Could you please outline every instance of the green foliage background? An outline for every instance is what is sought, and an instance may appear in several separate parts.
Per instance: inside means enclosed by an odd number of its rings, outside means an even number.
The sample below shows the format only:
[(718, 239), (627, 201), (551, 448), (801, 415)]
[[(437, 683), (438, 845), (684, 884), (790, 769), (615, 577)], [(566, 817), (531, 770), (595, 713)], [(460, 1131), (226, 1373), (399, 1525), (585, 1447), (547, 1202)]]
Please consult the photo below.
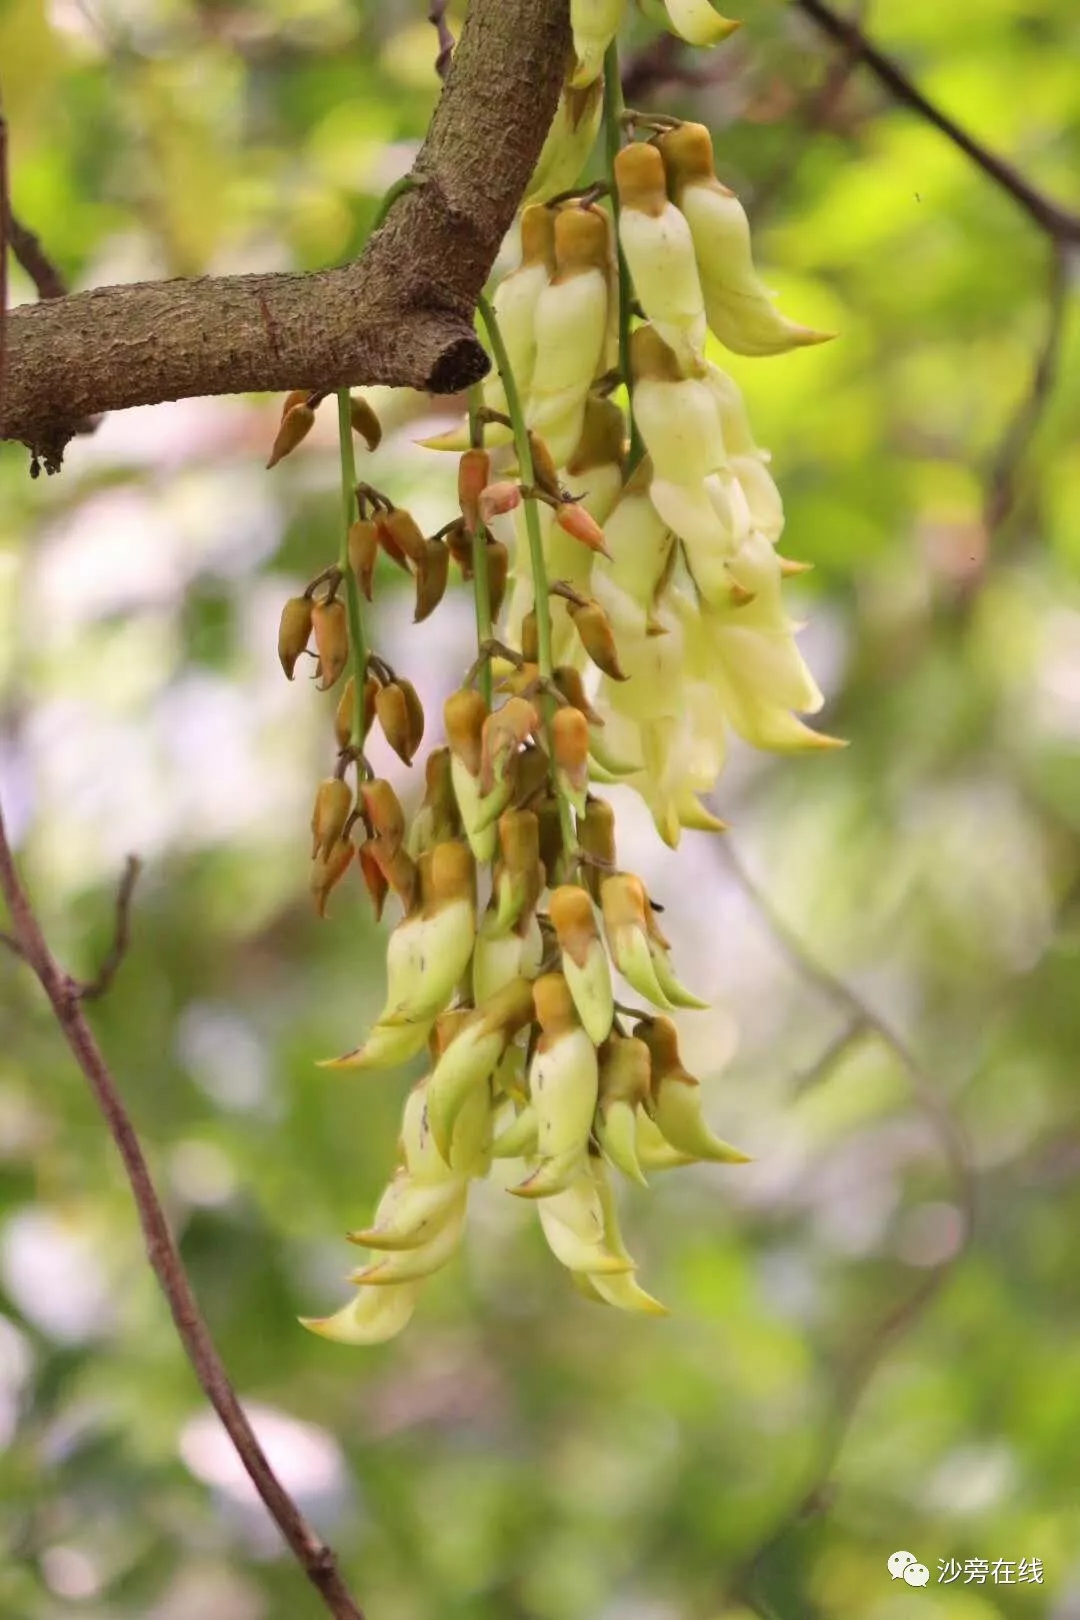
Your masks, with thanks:
[[(670, 1319), (631, 1320), (580, 1301), (523, 1211), (495, 1189), (478, 1198), (464, 1254), (430, 1286), (407, 1336), (382, 1350), (353, 1353), (307, 1336), (294, 1318), (333, 1307), (351, 1258), (340, 1234), (363, 1222), (389, 1169), (406, 1077), (357, 1080), (317, 1071), (314, 1060), (356, 1042), (381, 997), (381, 935), (352, 883), (318, 925), (306, 903), (306, 822), (311, 786), (333, 758), (326, 699), (280, 679), (273, 641), (280, 600), (335, 551), (336, 467), (330, 411), (299, 457), (265, 475), (276, 401), (203, 401), (116, 416), (72, 449), (62, 477), (32, 483), (18, 448), (0, 450), (0, 742), (5, 808), (52, 941), (74, 972), (90, 972), (110, 939), (112, 888), (129, 847), (145, 856), (131, 955), (94, 1021), (161, 1180), (198, 1293), (241, 1395), (264, 1412), (273, 1456), (338, 1552), (371, 1620), (716, 1620), (732, 1573), (764, 1544), (753, 1587), (761, 1612), (788, 1620), (980, 1620), (1080, 1614), (1080, 1191), (1080, 912), (1080, 390), (1076, 325), (1066, 312), (1054, 383), (1014, 477), (1012, 510), (988, 527), (984, 512), (1001, 443), (1027, 393), (1048, 322), (1049, 243), (1010, 198), (861, 72), (822, 95), (836, 55), (791, 7), (745, 0), (746, 28), (714, 58), (692, 57), (703, 84), (654, 86), (649, 105), (703, 117), (756, 225), (759, 257), (789, 312), (842, 340), (792, 358), (732, 363), (788, 504), (786, 552), (815, 564), (798, 586), (809, 657), (831, 699), (825, 723), (853, 746), (818, 761), (734, 757), (716, 798), (750, 869), (805, 944), (909, 1042), (967, 1136), (979, 1210), (974, 1238), (937, 1299), (882, 1356), (857, 1408), (846, 1360), (957, 1241), (957, 1195), (932, 1121), (887, 1045), (863, 1039), (800, 1087), (846, 1018), (791, 964), (703, 834), (669, 856), (621, 801), (634, 851), (668, 908), (677, 961), (720, 1005), (686, 1036), (717, 1127), (756, 1155), (747, 1171), (682, 1171), (625, 1200), (627, 1235)], [(299, 1620), (320, 1610), (229, 1468), (143, 1259), (129, 1197), (99, 1120), (27, 973), (3, 957), (0, 992), (0, 1614), (11, 1619)], [(359, 250), (383, 190), (408, 164), (436, 94), (433, 41), (420, 0), (0, 0), (0, 74), (12, 137), (13, 204), (78, 287), (113, 279), (333, 263)], [(910, 0), (866, 8), (866, 27), (942, 105), (1052, 195), (1078, 202), (1080, 17), (1069, 0)], [(380, 576), (378, 641), (424, 689), (430, 718), (470, 655), (466, 596), (415, 632), (397, 580)], [(374, 396), (393, 431), (367, 471), (432, 526), (449, 515), (450, 470), (411, 443), (432, 421), (422, 399)], [(1044, 1559), (1044, 1585), (937, 1581), (938, 1559)], [(828, 1437), (835, 1390), (849, 1419), (822, 1512), (790, 1522)], [(884, 1561), (903, 1546), (932, 1568), (924, 1592), (889, 1581)], [(629, 51), (655, 37), (635, 20)]]

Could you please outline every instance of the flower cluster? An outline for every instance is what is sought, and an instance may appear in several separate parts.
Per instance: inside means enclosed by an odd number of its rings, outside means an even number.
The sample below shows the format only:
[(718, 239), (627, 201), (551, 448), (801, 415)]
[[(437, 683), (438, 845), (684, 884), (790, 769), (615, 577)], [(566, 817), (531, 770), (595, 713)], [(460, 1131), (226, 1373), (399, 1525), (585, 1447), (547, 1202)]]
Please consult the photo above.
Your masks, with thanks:
[[(652, 132), (619, 148), (608, 184), (572, 192), (605, 107), (601, 73), (623, 14), (622, 0), (572, 0), (575, 58), (520, 221), (521, 260), (479, 309), (495, 367), (471, 399), (469, 425), (426, 443), (458, 454), (458, 512), (432, 537), (383, 493), (355, 480), (350, 424), (372, 445), (379, 430), (368, 406), (339, 395), (346, 515), (341, 557), (283, 610), (279, 654), (289, 677), (313, 637), (322, 688), (346, 676), (337, 715), (338, 766), (315, 795), (312, 883), (319, 909), (355, 859), (378, 916), (391, 893), (403, 910), (387, 941), (385, 1005), (361, 1046), (325, 1066), (370, 1071), (428, 1057), (405, 1105), (396, 1169), (368, 1227), (350, 1236), (370, 1257), (351, 1278), (358, 1291), (338, 1313), (306, 1324), (326, 1337), (352, 1343), (382, 1342), (410, 1320), (423, 1280), (447, 1264), (461, 1240), (469, 1186), (503, 1160), (511, 1193), (534, 1204), (547, 1244), (585, 1296), (631, 1311), (664, 1310), (641, 1286), (620, 1233), (610, 1171), (642, 1184), (647, 1170), (746, 1159), (705, 1124), (699, 1081), (682, 1067), (673, 1013), (704, 1006), (678, 979), (652, 896), (618, 858), (614, 812), (595, 787), (625, 781), (640, 793), (669, 845), (686, 829), (723, 829), (703, 799), (716, 785), (729, 731), (768, 750), (835, 746), (797, 717), (822, 706), (781, 600), (782, 578), (801, 569), (777, 553), (784, 509), (735, 382), (706, 355), (708, 333), (740, 355), (775, 355), (824, 339), (781, 315), (757, 279), (743, 207), (715, 176), (710, 134), (700, 125), (626, 115), (619, 127)], [(389, 782), (374, 777), (363, 748), (375, 723), (407, 765), (419, 755), (425, 719), (414, 689), (364, 644), (362, 615), (380, 551), (415, 578), (417, 623), (442, 600), (453, 560), (477, 594), (478, 659), (444, 709), (445, 741), (426, 756), (426, 794), (410, 819)], [(705, 0), (665, 0), (665, 18), (684, 37), (711, 44), (732, 29)], [(319, 396), (300, 392), (288, 399), (272, 462), (308, 433)]]

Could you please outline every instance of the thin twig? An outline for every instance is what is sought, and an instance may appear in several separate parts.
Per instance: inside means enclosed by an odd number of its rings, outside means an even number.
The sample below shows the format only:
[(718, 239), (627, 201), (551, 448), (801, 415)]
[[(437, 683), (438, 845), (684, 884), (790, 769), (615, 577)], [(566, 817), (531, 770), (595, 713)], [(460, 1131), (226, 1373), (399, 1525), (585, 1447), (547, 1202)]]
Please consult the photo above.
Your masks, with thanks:
[(65, 280), (42, 248), (39, 238), (11, 213), (9, 203), (7, 215), (7, 228), (12, 252), (26, 274), (31, 280), (40, 299), (47, 300), (65, 296), (68, 290)]
[(273, 1470), (239, 1402), (202, 1315), (154, 1185), (139, 1139), (82, 1009), (80, 987), (57, 965), (17, 872), (0, 809), (0, 888), (6, 901), (20, 951), (42, 985), (61, 1030), (92, 1091), (123, 1162), (136, 1205), (149, 1261), (167, 1300), (181, 1343), (204, 1391), (221, 1420), (243, 1466), (293, 1554), (335, 1620), (364, 1620), (362, 1611), (346, 1587), (333, 1554), (311, 1528)]
[(78, 986), (79, 997), (83, 1000), (96, 1000), (105, 994), (112, 984), (130, 945), (130, 910), (135, 887), (141, 868), (139, 858), (129, 854), (117, 892), (115, 902), (115, 924), (113, 941), (94, 978)]
[(975, 1197), (970, 1155), (963, 1134), (906, 1041), (898, 1035), (840, 979), (807, 952), (804, 945), (750, 876), (727, 839), (721, 851), (728, 871), (763, 919), (785, 957), (797, 973), (847, 1016), (846, 1026), (802, 1084), (821, 1077), (827, 1060), (832, 1062), (856, 1039), (872, 1033), (891, 1051), (903, 1069), (919, 1107), (930, 1120), (949, 1172), (960, 1220), (960, 1233), (951, 1251), (873, 1325), (836, 1368), (832, 1393), (810, 1479), (767, 1536), (741, 1561), (727, 1584), (730, 1597), (757, 1598), (751, 1589), (761, 1563), (798, 1522), (827, 1507), (836, 1461), (857, 1415), (860, 1401), (888, 1349), (920, 1319), (969, 1245), (974, 1225)]
[(454, 48), (454, 38), (446, 19), (447, 0), (430, 0), (428, 19), (436, 29), (439, 49), (435, 65), (437, 76), (444, 81), (447, 77)]
[(1057, 379), (1068, 290), (1068, 255), (1060, 239), (1052, 240), (1047, 293), (1047, 323), (1044, 337), (1037, 352), (1030, 385), (1016, 413), (1009, 423), (993, 460), (984, 511), (984, 521), (988, 532), (992, 533), (1003, 524), (1013, 510), (1017, 497), (1017, 478), (1039, 426)]
[(1050, 236), (1063, 243), (1080, 244), (1080, 215), (1050, 199), (1029, 182), (1013, 165), (990, 150), (966, 131), (924, 95), (895, 61), (877, 49), (857, 25), (840, 15), (822, 0), (793, 0), (796, 7), (815, 22), (822, 30), (841, 43), (888, 88), (896, 100), (912, 109), (951, 141), (1020, 206)]

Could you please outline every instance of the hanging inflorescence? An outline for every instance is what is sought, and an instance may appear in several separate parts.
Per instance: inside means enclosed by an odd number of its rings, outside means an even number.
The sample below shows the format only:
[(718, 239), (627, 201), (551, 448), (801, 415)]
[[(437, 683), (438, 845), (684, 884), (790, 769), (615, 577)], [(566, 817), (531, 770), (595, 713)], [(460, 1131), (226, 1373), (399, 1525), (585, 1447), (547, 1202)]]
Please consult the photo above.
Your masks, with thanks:
[[(664, 1310), (640, 1285), (618, 1227), (610, 1168), (643, 1185), (646, 1171), (708, 1160), (737, 1164), (746, 1156), (713, 1135), (702, 1116), (700, 1083), (682, 1066), (672, 1012), (704, 1005), (678, 980), (654, 902), (640, 878), (619, 865), (613, 808), (593, 788), (622, 781), (640, 793), (668, 845), (685, 829), (723, 829), (702, 799), (716, 786), (729, 732), (774, 751), (836, 746), (797, 717), (822, 706), (781, 601), (782, 578), (802, 568), (778, 555), (784, 508), (734, 381), (706, 356), (709, 333), (739, 355), (776, 355), (826, 337), (783, 317), (756, 278), (745, 211), (714, 173), (711, 137), (702, 125), (622, 113), (614, 51), (624, 0), (571, 0), (576, 55), (520, 219), (521, 260), (479, 309), (494, 368), (472, 401), (468, 426), (427, 443), (459, 454), (458, 513), (430, 538), (385, 494), (355, 480), (352, 429), (374, 449), (380, 428), (368, 404), (339, 395), (345, 518), (340, 558), (283, 609), (279, 653), (288, 677), (313, 639), (321, 687), (343, 683), (336, 718), (338, 767), (315, 795), (312, 884), (319, 911), (355, 860), (379, 917), (391, 892), (404, 912), (388, 938), (386, 1004), (362, 1045), (325, 1067), (382, 1070), (429, 1052), (429, 1070), (406, 1101), (396, 1170), (367, 1229), (349, 1235), (372, 1256), (351, 1278), (358, 1290), (341, 1312), (306, 1325), (344, 1343), (379, 1343), (408, 1323), (423, 1280), (449, 1261), (461, 1238), (469, 1186), (500, 1160), (521, 1161), (510, 1191), (535, 1204), (547, 1243), (585, 1296), (634, 1311)], [(425, 720), (415, 689), (365, 643), (362, 615), (380, 550), (414, 577), (418, 623), (438, 607), (454, 562), (475, 587), (478, 658), (444, 710), (446, 742), (426, 756), (426, 793), (410, 823), (390, 783), (374, 776), (363, 749), (373, 725), (407, 764), (419, 755)], [(665, 0), (664, 19), (692, 43), (713, 44), (733, 29), (705, 0)], [(320, 396), (299, 391), (287, 399), (272, 464), (309, 432)], [(611, 183), (572, 192), (605, 115), (608, 122)], [(643, 1003), (617, 1001), (613, 968)]]

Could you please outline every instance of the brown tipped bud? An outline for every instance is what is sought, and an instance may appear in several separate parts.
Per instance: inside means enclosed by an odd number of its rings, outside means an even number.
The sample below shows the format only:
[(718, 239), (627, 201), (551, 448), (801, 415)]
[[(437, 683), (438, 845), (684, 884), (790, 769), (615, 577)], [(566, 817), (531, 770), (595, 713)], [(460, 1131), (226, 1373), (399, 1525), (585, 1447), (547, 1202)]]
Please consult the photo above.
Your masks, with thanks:
[(555, 510), (556, 521), (563, 530), (591, 550), (599, 553), (610, 560), (611, 554), (606, 544), (602, 528), (581, 504), (570, 501), (563, 501)]
[[(712, 182), (716, 185), (712, 138), (709, 129), (702, 124), (686, 122), (660, 136), (658, 145), (669, 182), (676, 198), (683, 185), (692, 182)], [(720, 187), (729, 195), (728, 187)]]
[(280, 419), (283, 420), (288, 413), (294, 406), (306, 403), (313, 390), (308, 389), (295, 389), (288, 392), (283, 402)]
[(531, 204), (523, 210), (520, 223), (521, 235), (522, 266), (543, 263), (552, 271), (554, 265), (554, 234), (555, 220), (553, 211), (541, 204)]
[(612, 1034), (604, 1044), (599, 1053), (599, 1084), (601, 1098), (605, 1100), (622, 1100), (635, 1104), (644, 1104), (650, 1096), (651, 1082), (651, 1057), (648, 1045), (639, 1036), (627, 1037)]
[(509, 573), (509, 551), (505, 544), (500, 541), (489, 541), (484, 553), (488, 576), (490, 606), (492, 622), (497, 620), (504, 599)]
[(310, 887), (316, 903), (316, 909), (320, 918), (325, 916), (327, 902), (330, 893), (344, 874), (352, 860), (355, 852), (353, 844), (348, 840), (338, 840), (327, 853), (318, 855), (313, 863), (310, 878)]
[(312, 624), (320, 666), (319, 686), (321, 690), (328, 690), (335, 685), (346, 667), (349, 651), (349, 641), (345, 605), (337, 599), (329, 602), (317, 604), (313, 607)]
[(400, 509), (394, 509), (390, 513), (380, 512), (375, 518), (380, 544), (388, 556), (405, 571), (409, 571), (409, 560), (418, 561), (423, 555), (424, 537), (410, 514)]
[(386, 898), (389, 891), (389, 883), (372, 845), (369, 840), (360, 846), (357, 857), (361, 874), (371, 900), (376, 922), (381, 920)]
[(616, 864), (615, 815), (610, 803), (598, 798), (588, 798), (584, 815), (577, 820), (578, 840), (582, 853), (603, 864), (599, 866), (586, 862), (583, 869), (583, 879), (593, 899), (599, 902), (601, 882)]
[[(419, 894), (419, 873), (417, 865), (402, 846), (391, 852), (383, 839), (377, 838), (369, 841), (363, 848), (367, 853), (367, 858), (375, 863), (381, 875), (381, 881), (400, 901), (407, 913), (412, 913)], [(376, 895), (372, 892), (373, 902)]]
[(481, 743), (483, 727), (488, 715), (487, 705), (480, 692), (465, 688), (451, 694), (444, 706), (444, 723), (451, 750), (461, 760), (472, 777), (478, 779), (480, 775), (482, 754)]
[(296, 663), (306, 650), (310, 639), (312, 627), (313, 604), (308, 597), (291, 598), (285, 603), (280, 620), (278, 638), (278, 656), (287, 678), (292, 680)]
[(522, 655), (526, 662), (534, 665), (538, 664), (539, 654), (538, 622), (535, 609), (531, 609), (523, 618), (521, 628), (521, 647)]
[(565, 1033), (577, 1026), (578, 1019), (572, 995), (566, 980), (561, 973), (555, 972), (541, 975), (533, 982), (533, 1000), (536, 1018), (545, 1036), (555, 1036)]
[(649, 381), (673, 382), (682, 380), (682, 373), (677, 356), (652, 325), (642, 325), (631, 334), (630, 347), (630, 364), (634, 382)]
[(425, 732), (425, 716), (421, 701), (414, 685), (408, 679), (401, 679), (398, 683), (405, 697), (409, 727), (408, 736), (410, 752), (410, 761), (420, 747)]
[(620, 203), (624, 207), (634, 208), (655, 217), (663, 213), (667, 205), (666, 179), (663, 160), (657, 148), (650, 144), (632, 144), (622, 149), (614, 160), (614, 175)]
[(363, 438), (369, 452), (374, 452), (380, 443), (382, 436), (382, 427), (376, 412), (368, 401), (361, 396), (350, 396), (350, 415), (353, 431)]
[(426, 539), (423, 559), (416, 567), (416, 597), (414, 615), (414, 623), (422, 622), (437, 608), (445, 593), (448, 584), (450, 553), (446, 546), (438, 540)]
[(619, 681), (628, 679), (620, 665), (611, 626), (606, 614), (596, 601), (591, 599), (582, 606), (572, 602), (568, 604), (568, 611), (583, 647), (590, 658), (609, 678)]
[(419, 859), (421, 901), (425, 908), (437, 908), (448, 902), (464, 898), (473, 898), (475, 894), (475, 862), (467, 844), (459, 840), (448, 840), (438, 844)]
[(561, 949), (578, 967), (584, 967), (590, 946), (600, 937), (591, 899), (584, 889), (574, 884), (566, 884), (554, 889), (549, 898), (549, 913)]
[[(603, 878), (601, 884), (601, 906), (605, 929), (610, 940), (616, 930), (626, 927), (646, 930), (647, 895), (643, 885), (637, 877), (628, 873), (617, 873)], [(635, 1033), (641, 1033), (639, 1028)]]
[(556, 281), (592, 268), (597, 268), (608, 274), (610, 262), (609, 226), (607, 216), (601, 209), (591, 205), (585, 208), (571, 208), (558, 213), (555, 222)]
[[(352, 744), (356, 694), (355, 677), (350, 676), (344, 686), (338, 703), (334, 721), (335, 735), (339, 749), (344, 749)], [(370, 676), (365, 680), (362, 724), (358, 740), (362, 743), (370, 728), (375, 712), (375, 700), (378, 690), (378, 682)]]
[(313, 839), (312, 854), (313, 858), (321, 853), (326, 856), (332, 847), (340, 838), (352, 809), (353, 797), (348, 785), (341, 779), (333, 778), (322, 781), (317, 791), (311, 821)]
[(549, 762), (542, 748), (524, 748), (513, 760), (513, 796), (518, 807), (527, 805), (546, 788), (549, 778)]
[(399, 683), (393, 682), (380, 688), (375, 700), (377, 717), (387, 742), (406, 765), (411, 764), (413, 750), (411, 745), (412, 733), (412, 724), (404, 691)]
[(553, 681), (556, 688), (569, 704), (583, 714), (591, 725), (604, 726), (604, 720), (591, 705), (586, 694), (581, 674), (572, 666), (563, 665), (556, 668), (553, 673)]
[(497, 1030), (503, 1033), (509, 1041), (534, 1020), (534, 983), (523, 977), (516, 977), (490, 997), (478, 1011), (486, 1030), (493, 1032)]
[(588, 723), (584, 715), (577, 709), (569, 706), (558, 709), (552, 719), (551, 730), (553, 754), (558, 773), (565, 774), (568, 781), (577, 792), (584, 793), (588, 780), (588, 762), (589, 746)]
[(375, 779), (362, 784), (360, 791), (367, 823), (373, 836), (380, 839), (389, 854), (393, 854), (401, 845), (405, 832), (405, 814), (391, 783), (383, 779)]
[(536, 805), (537, 814), (540, 857), (547, 873), (553, 875), (559, 872), (563, 864), (564, 850), (562, 824), (557, 797), (550, 794)]
[(539, 862), (539, 821), (535, 813), (528, 810), (508, 810), (500, 818), (498, 824), (499, 845), (502, 861), (507, 870), (515, 874), (523, 874), (534, 871)]
[(622, 411), (612, 398), (590, 395), (587, 400), (581, 438), (567, 465), (570, 475), (581, 476), (595, 467), (621, 463), (625, 449), (626, 425)]
[(525, 698), (513, 696), (502, 707), (488, 716), (483, 725), (480, 781), (482, 791), (485, 795), (492, 792), (497, 782), (504, 780), (510, 761), (539, 725), (539, 717), (535, 706)]
[(348, 532), (348, 561), (368, 602), (372, 600), (372, 581), (379, 548), (378, 530), (374, 522), (367, 520), (358, 520), (351, 525)]
[(507, 480), (501, 480), (486, 486), (480, 494), (478, 500), (479, 515), (484, 524), (489, 524), (494, 517), (514, 510), (522, 504), (522, 496), (520, 487), (517, 483)]
[(538, 435), (530, 431), (528, 435), (532, 459), (535, 485), (557, 499), (561, 499), (561, 489), (556, 465), (546, 441)]
[(461, 457), (458, 470), (458, 497), (463, 520), (470, 533), (476, 531), (481, 526), (480, 501), (481, 495), (490, 483), (491, 457), (485, 449), (469, 449)]
[(414, 855), (419, 855), (439, 842), (458, 836), (461, 830), (461, 823), (452, 781), (451, 750), (444, 746), (430, 751), (425, 766), (425, 795), (416, 816), (409, 846)]
[(460, 569), (465, 580), (473, 578), (471, 542), (463, 519), (458, 519), (447, 532), (443, 538), (451, 557)]
[(684, 1067), (680, 1055), (676, 1027), (670, 1018), (659, 1015), (638, 1022), (634, 1028), (634, 1037), (645, 1044), (650, 1054), (653, 1094), (660, 1080), (669, 1075), (691, 1078)]
[(271, 468), (288, 455), (305, 439), (315, 422), (315, 412), (305, 403), (297, 403), (290, 407), (283, 417), (276, 435), (266, 469)]

